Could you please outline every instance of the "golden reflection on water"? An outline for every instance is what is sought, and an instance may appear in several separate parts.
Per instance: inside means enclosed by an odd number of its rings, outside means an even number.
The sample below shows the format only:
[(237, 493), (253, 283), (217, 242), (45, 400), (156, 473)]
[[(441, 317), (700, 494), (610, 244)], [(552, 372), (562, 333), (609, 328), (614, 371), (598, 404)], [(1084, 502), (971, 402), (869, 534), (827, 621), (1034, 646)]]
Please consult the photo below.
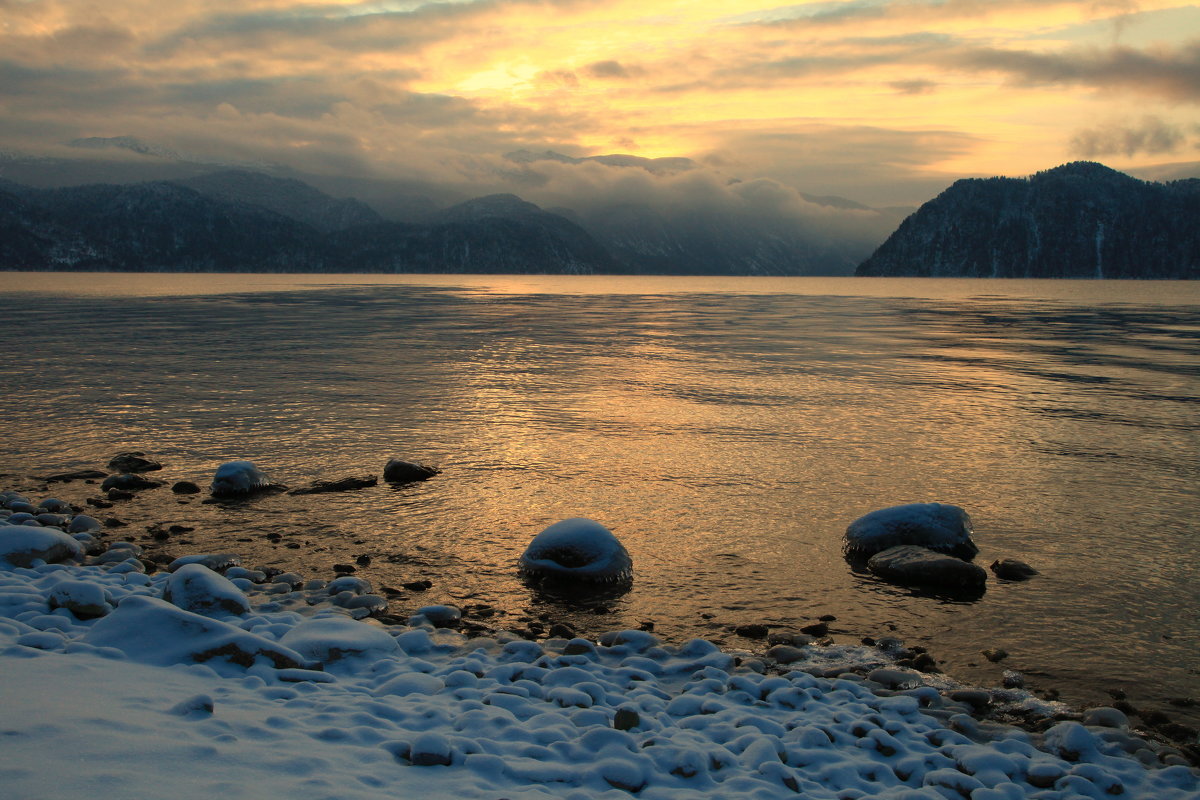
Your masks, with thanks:
[[(274, 496), (231, 508), (186, 504), (159, 489), (138, 500), (153, 519), (194, 525), (205, 546), (242, 552), (249, 560), (321, 572), (365, 554), (373, 559), (361, 574), (382, 585), (428, 576), (436, 588), (397, 602), (401, 612), (429, 602), (487, 602), (515, 617), (547, 613), (594, 632), (652, 621), (667, 639), (701, 635), (746, 647), (729, 629), (747, 621), (794, 627), (831, 612), (844, 638), (890, 630), (929, 644), (967, 679), (990, 680), (989, 666), (970, 667), (982, 646), (1004, 645), (1026, 668), (1066, 677), (1111, 669), (1140, 680), (1187, 682), (1185, 656), (1165, 643), (1152, 660), (1122, 650), (1149, 630), (1200, 636), (1180, 597), (1196, 598), (1195, 482), (1200, 469), (1195, 410), (1200, 291), (1176, 285), (1177, 306), (1131, 305), (1158, 287), (1038, 284), (1054, 300), (971, 296), (1034, 291), (1024, 282), (733, 281), (725, 295), (712, 282), (663, 279), (442, 278), (356, 279), (364, 286), (334, 286), (273, 275), (239, 289), (206, 277), (210, 289), (147, 275), (144, 296), (58, 297), (51, 303), (14, 302), (0, 329), (29, 348), (0, 374), (0, 389), (21, 401), (0, 408), (9, 462), (31, 471), (101, 464), (121, 449), (152, 449), (178, 478), (205, 484), (220, 461), (248, 457), (289, 485), (379, 470), (390, 455), (437, 463), (445, 472), (427, 483), (327, 496)], [(840, 556), (840, 536), (849, 520), (878, 507), (923, 499), (959, 503), (975, 518), (981, 562), (1015, 555), (1044, 571), (1020, 587), (993, 582), (980, 602), (965, 605), (919, 596), (851, 572)], [(515, 558), (542, 527), (570, 515), (596, 518), (619, 535), (635, 558), (634, 588), (599, 615), (538, 597), (516, 577)]]

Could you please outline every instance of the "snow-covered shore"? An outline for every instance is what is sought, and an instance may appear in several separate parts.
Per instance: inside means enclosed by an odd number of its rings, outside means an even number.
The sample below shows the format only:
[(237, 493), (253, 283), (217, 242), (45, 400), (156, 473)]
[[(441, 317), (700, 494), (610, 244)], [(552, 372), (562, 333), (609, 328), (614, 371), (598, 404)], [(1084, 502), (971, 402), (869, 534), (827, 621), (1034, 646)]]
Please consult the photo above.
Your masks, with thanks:
[[(0, 742), (0, 784), (8, 798), (249, 797), (342, 798), (605, 798), (779, 797), (1002, 800), (1016, 798), (1200, 798), (1200, 775), (1175, 755), (1130, 733), (1116, 710), (1095, 710), (1081, 721), (1062, 720), (1038, 734), (972, 717), (974, 696), (928, 686), (929, 676), (894, 668), (830, 678), (839, 662), (883, 657), (876, 648), (808, 648), (788, 667), (739, 658), (701, 639), (670, 647), (643, 630), (616, 632), (596, 641), (557, 639), (533, 642), (508, 634), (474, 638), (415, 619), (410, 626), (385, 626), (365, 617), (372, 603), (366, 582), (352, 576), (327, 583), (231, 566), (230, 558), (184, 558), (170, 570), (147, 575), (134, 545), (116, 543), (84, 563), (14, 565), (0, 560)], [(0, 542), (17, 534), (16, 526), (0, 524)]]

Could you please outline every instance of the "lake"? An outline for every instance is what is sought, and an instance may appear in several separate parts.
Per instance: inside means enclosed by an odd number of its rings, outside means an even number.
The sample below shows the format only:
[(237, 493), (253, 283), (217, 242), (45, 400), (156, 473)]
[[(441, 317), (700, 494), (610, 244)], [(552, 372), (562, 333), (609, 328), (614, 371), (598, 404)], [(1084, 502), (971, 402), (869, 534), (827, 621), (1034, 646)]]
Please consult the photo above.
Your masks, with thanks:
[[(926, 647), (959, 680), (994, 686), (1008, 668), (1076, 703), (1108, 703), (1111, 688), (1195, 726), (1200, 714), (1166, 701), (1200, 694), (1200, 535), (1200, 285), (1195, 283), (792, 278), (2, 274), (1, 473), (35, 474), (104, 464), (118, 451), (143, 449), (165, 462), (164, 479), (207, 483), (219, 462), (246, 458), (288, 485), (380, 471), (392, 455), (437, 464), (444, 473), (425, 483), (313, 496), (274, 495), (231, 506), (208, 505), (158, 489), (104, 513), (196, 528), (165, 543), (172, 552), (230, 549), (250, 561), (330, 577), (332, 564), (372, 558), (358, 573), (380, 586), (427, 578), (434, 587), (392, 602), (397, 614), (434, 602), (494, 605), (497, 625), (543, 616), (593, 634), (648, 622), (668, 641), (700, 636), (740, 648), (762, 647), (730, 630), (748, 622), (790, 630), (830, 613), (835, 641), (890, 634)], [(962, 505), (974, 521), (979, 564), (1014, 556), (1042, 571), (1024, 584), (990, 580), (984, 597), (970, 602), (918, 594), (851, 570), (840, 554), (846, 524), (877, 507), (932, 500)], [(617, 533), (634, 557), (635, 579), (629, 593), (593, 608), (573, 607), (530, 591), (518, 578), (514, 561), (544, 526), (573, 515), (595, 518)], [(97, 489), (76, 483), (53, 487), (53, 495), (79, 503)], [(995, 665), (979, 653), (1001, 647), (1011, 655)]]

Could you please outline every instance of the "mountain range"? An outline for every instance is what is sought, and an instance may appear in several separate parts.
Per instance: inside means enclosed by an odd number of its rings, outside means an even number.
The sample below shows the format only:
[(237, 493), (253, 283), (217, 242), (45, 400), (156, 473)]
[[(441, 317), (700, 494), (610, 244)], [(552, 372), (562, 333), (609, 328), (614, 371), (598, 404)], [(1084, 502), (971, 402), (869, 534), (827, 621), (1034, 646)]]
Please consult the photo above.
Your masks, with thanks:
[[(373, 203), (334, 197), (302, 180), (252, 169), (204, 167), (169, 154), (177, 170), (170, 179), (65, 186), (50, 179), (39, 186), (0, 178), (0, 269), (129, 271), (314, 272), (467, 272), (471, 273), (813, 275), (1025, 277), (1200, 278), (1200, 179), (1151, 184), (1089, 161), (1069, 164), (1025, 178), (962, 179), (905, 219), (908, 209), (873, 209), (839, 197), (803, 196), (815, 213), (798, 218), (698, 203), (685, 207), (635, 198), (580, 207), (544, 209), (513, 194), (492, 194), (441, 207), (427, 197), (411, 194), (380, 214)], [(641, 159), (631, 156), (570, 157), (552, 152), (517, 151), (506, 156), (515, 165), (594, 162), (604, 169), (642, 170), (662, 177), (698, 169), (689, 159)], [(78, 148), (119, 147), (143, 156), (150, 151), (137, 140), (80, 140)], [(822, 220), (851, 220), (860, 227), (851, 235), (819, 229)]]
[[(545, 210), (512, 194), (488, 195), (420, 214), (418, 221), (387, 220), (369, 205), (354, 199), (333, 197), (300, 180), (243, 169), (226, 169), (172, 179), (118, 184), (36, 187), (0, 179), (0, 265), (7, 269), (145, 271), (388, 272), (741, 274), (757, 275), (849, 274), (865, 253), (864, 239), (812, 237), (785, 220), (735, 217), (712, 210), (675, 211), (638, 203), (612, 204), (580, 214), (570, 209)], [(863, 208), (864, 214), (890, 227), (888, 213)], [(837, 197), (826, 203), (851, 203)]]

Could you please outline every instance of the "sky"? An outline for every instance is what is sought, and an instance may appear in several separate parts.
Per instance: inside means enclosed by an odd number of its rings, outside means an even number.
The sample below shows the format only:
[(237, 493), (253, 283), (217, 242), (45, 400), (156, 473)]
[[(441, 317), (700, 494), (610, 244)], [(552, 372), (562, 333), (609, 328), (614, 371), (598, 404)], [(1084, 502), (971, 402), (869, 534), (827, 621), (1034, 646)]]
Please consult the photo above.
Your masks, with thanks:
[[(748, 180), (764, 191), (841, 195), (871, 205), (920, 204), (961, 176), (1023, 175), (1078, 159), (1099, 160), (1121, 170), (1200, 161), (1200, 5), (1162, 0), (838, 0), (789, 4), (700, 0), (463, 0), (296, 3), (289, 0), (218, 0), (166, 3), (156, 0), (0, 0), (0, 149), (23, 154), (86, 156), (68, 143), (82, 138), (127, 136), (188, 158), (285, 165), (313, 173), (387, 177), (455, 188), (465, 194), (507, 189), (545, 203), (635, 180), (637, 192)], [(510, 158), (514, 151), (548, 151), (578, 157), (615, 153), (690, 160), (632, 179), (627, 168)]]

